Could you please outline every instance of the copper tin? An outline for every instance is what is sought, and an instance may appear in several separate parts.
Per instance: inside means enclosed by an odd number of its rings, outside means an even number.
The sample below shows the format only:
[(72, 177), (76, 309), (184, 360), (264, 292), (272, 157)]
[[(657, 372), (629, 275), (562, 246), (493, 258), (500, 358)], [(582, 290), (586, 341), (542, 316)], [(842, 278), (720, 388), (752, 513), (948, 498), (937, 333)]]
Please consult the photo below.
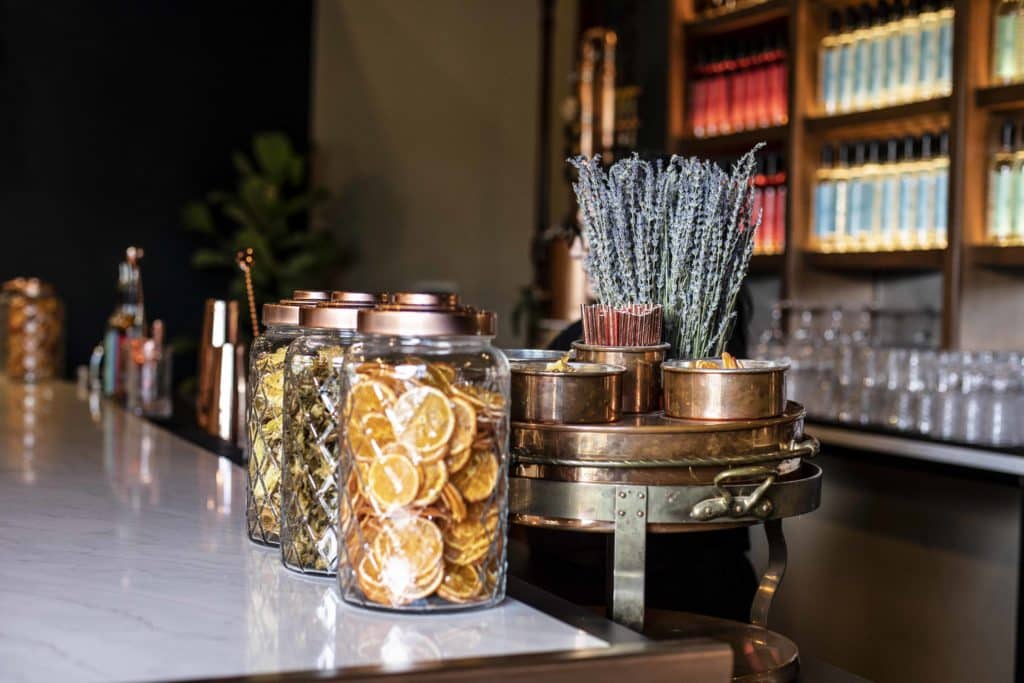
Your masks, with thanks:
[(626, 371), (622, 381), (622, 412), (626, 414), (645, 413), (659, 409), (661, 398), (661, 366), (670, 345), (666, 343), (653, 346), (609, 346), (585, 344), (579, 341), (572, 343), (576, 359), (581, 361), (625, 366)]
[(627, 370), (622, 366), (592, 363), (570, 363), (571, 372), (547, 371), (545, 362), (520, 362), (511, 364), (511, 417), (512, 421), (545, 424), (595, 424), (616, 422), (621, 416), (621, 399), (622, 377)]
[(480, 310), (475, 312), (477, 323), (477, 334), (483, 336), (494, 337), (497, 333), (497, 317), (496, 312)]
[(361, 306), (373, 306), (387, 301), (387, 294), (377, 294), (362, 292), (352, 292), (335, 290), (330, 293), (329, 298), (332, 303), (343, 303)]
[(362, 309), (358, 311), (357, 330), (363, 334), (416, 337), (433, 336), (471, 336), (478, 334), (479, 324), (475, 311), (467, 311), (463, 309), (409, 309), (389, 306), (370, 309)]
[(358, 305), (333, 302), (329, 302), (301, 308), (299, 314), (299, 322), (300, 326), (309, 328), (355, 330), (357, 326), (358, 314), (367, 309), (365, 305)]
[(565, 356), (567, 352), (557, 350), (539, 349), (503, 349), (503, 352), (510, 362), (521, 361), (536, 361), (553, 362), (558, 360)]
[(324, 290), (293, 290), (292, 300), (301, 301), (312, 301), (316, 302), (323, 301), (330, 301), (332, 293)]
[(262, 314), (261, 318), (264, 325), (290, 325), (295, 326), (299, 325), (299, 312), (301, 308), (306, 307), (315, 306), (314, 302), (301, 300), (282, 300), (276, 303), (265, 303), (262, 308)]
[(450, 309), (458, 307), (460, 301), (457, 294), (449, 293), (393, 292), (387, 295), (387, 301), (389, 305), (405, 308), (426, 309), (437, 309), (441, 308)]
[(745, 420), (776, 417), (784, 413), (786, 406), (785, 375), (789, 363), (773, 361), (740, 360), (741, 368), (697, 368), (695, 360), (671, 360), (662, 364), (664, 407), (665, 413), (668, 417), (701, 420)]

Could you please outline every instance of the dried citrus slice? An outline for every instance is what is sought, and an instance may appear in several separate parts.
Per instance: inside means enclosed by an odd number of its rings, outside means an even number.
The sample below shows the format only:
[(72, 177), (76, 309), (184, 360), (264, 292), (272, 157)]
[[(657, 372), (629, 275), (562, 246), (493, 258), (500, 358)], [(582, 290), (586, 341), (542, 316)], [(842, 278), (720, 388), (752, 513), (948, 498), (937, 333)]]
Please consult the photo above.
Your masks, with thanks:
[(458, 385), (453, 385), (451, 390), (452, 394), (465, 399), (478, 409), (494, 415), (502, 414), (505, 407), (505, 400), (502, 394), (485, 389), (469, 384), (460, 384)]
[(419, 466), (420, 474), (420, 487), (413, 505), (424, 506), (434, 503), (448, 483), (447, 469), (443, 460), (431, 463), (420, 462)]
[(471, 456), (465, 466), (451, 476), (451, 480), (460, 491), (464, 499), (469, 502), (477, 502), (486, 499), (492, 492), (497, 481), (499, 468), (497, 458), (491, 450), (473, 449)]
[(368, 495), (380, 509), (387, 510), (408, 505), (414, 500), (419, 489), (420, 479), (418, 468), (407, 455), (397, 452), (384, 453), (369, 469), (366, 485)]
[(355, 422), (359, 423), (366, 416), (372, 413), (382, 413), (396, 401), (396, 393), (384, 383), (376, 379), (364, 379), (353, 385), (348, 394), (346, 405), (346, 413), (349, 418), (349, 423)]
[(444, 446), (450, 437), (455, 425), (455, 419), (449, 399), (439, 390), (425, 386), (411, 389), (400, 396), (388, 413), (399, 440), (410, 445), (421, 454), (434, 451)]
[(460, 452), (470, 447), (476, 436), (476, 424), (477, 414), (472, 404), (463, 398), (453, 396), (451, 400), (455, 421), (455, 427), (449, 443), (451, 452)]
[(433, 451), (419, 452), (419, 463), (429, 463), (442, 462), (448, 454), (449, 450), (447, 444)]
[(376, 413), (365, 414), (361, 419), (354, 415), (350, 418), (347, 429), (347, 434), (350, 451), (357, 460), (371, 462), (376, 459), (381, 449), (396, 440), (390, 420), (382, 413)]
[(446, 465), (450, 474), (454, 473), (462, 469), (468, 461), (471, 455), (471, 449), (464, 449), (457, 452), (449, 452), (445, 459)]
[(441, 497), (451, 514), (451, 518), (456, 521), (461, 521), (466, 518), (467, 511), (465, 503), (459, 491), (448, 481), (444, 486), (441, 492)]
[[(440, 561), (443, 553), (444, 543), (441, 531), (432, 521), (418, 517), (409, 517), (400, 519), (388, 520), (382, 524), (381, 530), (374, 539), (373, 551), (381, 562), (382, 571), (390, 569), (395, 576), (401, 571), (406, 572), (411, 580), (420, 578), (432, 572)], [(392, 576), (393, 581), (398, 581)]]
[(476, 568), (468, 566), (446, 563), (444, 570), (444, 576), (443, 580), (437, 589), (438, 596), (451, 602), (462, 603), (470, 600), (478, 594), (482, 587), (482, 581)]

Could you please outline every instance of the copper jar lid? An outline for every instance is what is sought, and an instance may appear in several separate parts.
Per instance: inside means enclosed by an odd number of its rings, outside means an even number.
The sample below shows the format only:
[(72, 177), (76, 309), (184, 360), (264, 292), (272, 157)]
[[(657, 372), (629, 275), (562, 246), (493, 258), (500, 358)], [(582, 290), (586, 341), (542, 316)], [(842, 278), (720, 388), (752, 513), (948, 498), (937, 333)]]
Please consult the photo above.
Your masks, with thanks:
[(413, 293), (404, 292), (390, 294), (389, 303), (359, 311), (357, 328), (360, 333), (397, 336), (494, 336), (496, 329), (496, 317), (493, 312), (479, 311), (472, 308), (458, 305), (458, 296), (453, 294)]
[(265, 303), (262, 308), (262, 323), (265, 325), (299, 325), (299, 311), (304, 307), (312, 307), (316, 302), (301, 300), (290, 300), (286, 299), (273, 303)]
[(299, 301), (311, 301), (313, 302), (328, 301), (332, 300), (332, 293), (324, 290), (293, 290), (292, 300)]
[(330, 301), (333, 303), (342, 303), (355, 306), (373, 306), (379, 303), (387, 303), (387, 294), (374, 294), (363, 292), (352, 292), (335, 290), (330, 293)]
[(430, 293), (408, 292), (395, 292), (387, 295), (386, 303), (391, 306), (397, 306), (414, 310), (425, 309), (456, 309), (459, 304), (459, 296), (454, 293)]
[(372, 307), (373, 294), (347, 293), (353, 300), (362, 297), (370, 297), (370, 303), (349, 303), (337, 301), (319, 303), (315, 306), (302, 307), (299, 316), (299, 323), (302, 327), (326, 329), (355, 330), (357, 326), (357, 314)]

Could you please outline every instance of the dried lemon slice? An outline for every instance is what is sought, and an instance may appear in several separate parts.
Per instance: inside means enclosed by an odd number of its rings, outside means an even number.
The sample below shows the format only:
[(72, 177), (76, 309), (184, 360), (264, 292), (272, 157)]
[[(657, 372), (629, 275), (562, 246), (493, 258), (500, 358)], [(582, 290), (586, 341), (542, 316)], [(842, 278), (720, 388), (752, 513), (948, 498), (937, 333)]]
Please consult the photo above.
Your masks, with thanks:
[(369, 413), (360, 420), (353, 418), (349, 421), (347, 435), (350, 450), (356, 460), (371, 462), (377, 458), (380, 451), (383, 447), (395, 441), (395, 437), (390, 420), (382, 413)]
[(388, 413), (398, 438), (412, 447), (421, 454), (435, 451), (446, 445), (454, 429), (455, 419), (450, 402), (443, 392), (430, 387), (417, 387), (406, 392), (400, 396)]
[(482, 581), (476, 568), (468, 566), (445, 563), (444, 577), (437, 589), (437, 595), (451, 602), (461, 603), (469, 601), (479, 593), (482, 587)]
[(462, 469), (468, 461), (471, 455), (471, 448), (467, 448), (457, 452), (449, 452), (445, 458), (445, 462), (450, 475)]
[(354, 419), (357, 423), (364, 417), (372, 413), (382, 413), (396, 401), (396, 393), (384, 383), (375, 379), (365, 379), (355, 384), (349, 392), (346, 403), (346, 413), (349, 417), (350, 424)]
[(498, 476), (499, 467), (497, 458), (491, 450), (473, 449), (471, 456), (465, 466), (450, 476), (451, 480), (460, 491), (464, 499), (469, 502), (477, 502), (486, 499), (494, 489)]
[(442, 491), (448, 484), (447, 469), (443, 460), (431, 463), (420, 462), (419, 466), (420, 472), (420, 488), (412, 505), (425, 506), (434, 503), (439, 497)]
[(368, 495), (380, 509), (387, 510), (408, 505), (415, 499), (420, 485), (420, 477), (418, 468), (408, 456), (395, 447), (401, 445), (396, 443), (389, 446), (379, 459), (369, 469), (366, 485)]
[(476, 437), (477, 428), (476, 423), (477, 415), (473, 405), (463, 398), (453, 396), (451, 400), (455, 419), (455, 427), (449, 444), (451, 452), (459, 452), (469, 448)]
[(404, 571), (411, 580), (419, 579), (432, 573), (440, 561), (443, 553), (444, 543), (441, 531), (432, 521), (418, 517), (385, 521), (374, 539), (373, 552), (380, 560), (382, 570), (391, 573), (392, 585), (397, 585), (399, 572)]
[(467, 509), (462, 497), (458, 490), (449, 482), (446, 483), (441, 492), (441, 498), (447, 507), (451, 514), (451, 518), (456, 521), (461, 521), (466, 518)]

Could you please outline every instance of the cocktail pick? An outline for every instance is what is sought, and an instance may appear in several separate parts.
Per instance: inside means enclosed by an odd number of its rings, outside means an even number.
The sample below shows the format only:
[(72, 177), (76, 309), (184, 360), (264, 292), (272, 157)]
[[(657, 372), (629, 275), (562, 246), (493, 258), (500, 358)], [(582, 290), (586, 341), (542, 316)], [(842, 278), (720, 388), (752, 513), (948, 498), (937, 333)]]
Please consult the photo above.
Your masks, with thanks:
[(245, 248), (237, 252), (236, 257), (236, 261), (244, 276), (246, 290), (253, 335), (253, 339), (259, 336), (259, 330), (257, 318), (253, 284), (252, 283), (251, 270), (254, 265), (254, 252), (252, 248)]

